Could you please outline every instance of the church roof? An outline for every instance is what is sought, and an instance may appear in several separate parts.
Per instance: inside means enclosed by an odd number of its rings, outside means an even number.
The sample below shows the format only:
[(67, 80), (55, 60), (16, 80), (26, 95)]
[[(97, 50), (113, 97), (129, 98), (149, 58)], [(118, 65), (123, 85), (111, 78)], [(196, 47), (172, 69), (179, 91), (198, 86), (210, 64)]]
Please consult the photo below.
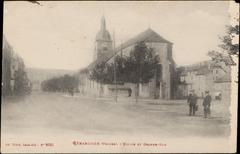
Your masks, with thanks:
[(96, 41), (100, 40), (107, 41), (111, 41), (111, 37), (109, 32), (108, 32), (106, 28), (106, 23), (104, 15), (101, 20), (101, 26), (100, 30), (97, 34), (96, 37)]
[(118, 46), (113, 52), (102, 57), (96, 60), (87, 66), (87, 69), (90, 70), (94, 68), (95, 66), (96, 65), (102, 62), (107, 62), (109, 60), (115, 55), (123, 49), (124, 49), (135, 44), (139, 42), (159, 42), (172, 44), (172, 42), (168, 41), (159, 35), (159, 34), (152, 30), (153, 29), (148, 28), (148, 29), (139, 34), (131, 39), (130, 39), (127, 41)]
[(143, 41), (146, 42), (158, 42), (169, 43), (173, 44), (169, 41), (168, 41), (161, 36), (157, 33), (151, 29), (149, 27), (148, 29), (139, 34), (131, 39), (122, 44), (122, 45), (125, 49), (125, 45), (126, 47), (136, 43), (139, 42)]

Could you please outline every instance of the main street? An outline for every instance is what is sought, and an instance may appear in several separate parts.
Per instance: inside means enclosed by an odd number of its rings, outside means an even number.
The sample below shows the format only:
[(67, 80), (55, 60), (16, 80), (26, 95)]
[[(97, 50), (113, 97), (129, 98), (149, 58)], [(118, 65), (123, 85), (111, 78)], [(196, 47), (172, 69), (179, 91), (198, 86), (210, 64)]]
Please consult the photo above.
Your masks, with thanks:
[(134, 135), (146, 135), (164, 137), (184, 137), (193, 136), (200, 137), (204, 136), (213, 137), (225, 137), (229, 135), (229, 122), (228, 103), (223, 101), (214, 101), (212, 104), (212, 117), (205, 119), (203, 117), (202, 100), (198, 100), (199, 109), (196, 113), (196, 116), (188, 116), (188, 107), (185, 100), (167, 101), (145, 100), (140, 99), (136, 104), (135, 99), (119, 98), (117, 104), (114, 100), (114, 98), (104, 98), (100, 99), (83, 97), (76, 95), (72, 97), (62, 93), (53, 93), (33, 92), (32, 94), (20, 99), (18, 98), (4, 99), (2, 103), (2, 134), (27, 134), (44, 132), (44, 134), (53, 133), (59, 133), (64, 132), (64, 134), (73, 133), (79, 133), (89, 135), (101, 134)]

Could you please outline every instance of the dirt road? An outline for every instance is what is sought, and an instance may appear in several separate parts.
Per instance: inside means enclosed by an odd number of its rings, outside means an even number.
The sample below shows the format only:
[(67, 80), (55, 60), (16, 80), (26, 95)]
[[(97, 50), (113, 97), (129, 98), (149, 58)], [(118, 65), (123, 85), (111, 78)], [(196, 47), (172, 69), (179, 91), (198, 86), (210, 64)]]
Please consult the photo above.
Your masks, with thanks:
[(135, 104), (134, 100), (122, 99), (120, 98), (118, 103), (108, 99), (104, 100), (105, 99), (85, 98), (79, 96), (71, 97), (64, 94), (56, 93), (38, 93), (33, 93), (29, 96), (18, 100), (5, 99), (2, 104), (2, 133), (11, 133), (21, 134), (45, 132), (45, 133), (60, 133), (64, 131), (64, 133), (73, 132), (84, 134), (134, 134), (136, 135), (141, 134), (156, 135), (161, 137), (172, 136), (176, 137), (195, 136), (229, 136), (229, 120), (228, 107), (227, 103), (215, 101), (212, 106), (212, 117), (207, 119), (203, 118), (203, 111), (201, 104), (201, 100), (199, 100), (199, 111), (197, 112), (195, 117), (188, 116), (188, 107), (184, 101), (157, 102), (145, 101), (141, 101)]

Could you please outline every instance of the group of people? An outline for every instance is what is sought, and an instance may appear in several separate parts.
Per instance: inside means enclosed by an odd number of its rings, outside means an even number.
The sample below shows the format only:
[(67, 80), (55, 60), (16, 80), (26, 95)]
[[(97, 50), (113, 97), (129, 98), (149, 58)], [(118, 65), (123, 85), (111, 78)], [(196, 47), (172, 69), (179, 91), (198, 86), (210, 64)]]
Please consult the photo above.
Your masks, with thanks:
[[(187, 103), (189, 104), (189, 116), (193, 116), (192, 115), (194, 116), (196, 111), (198, 110), (197, 99), (198, 99), (197, 95), (196, 95), (194, 90), (192, 90), (187, 99)], [(212, 99), (210, 93), (209, 95), (209, 91), (205, 91), (205, 95), (203, 100), (203, 104), (201, 105), (203, 105), (204, 113), (204, 118), (206, 118), (210, 116), (210, 108)]]

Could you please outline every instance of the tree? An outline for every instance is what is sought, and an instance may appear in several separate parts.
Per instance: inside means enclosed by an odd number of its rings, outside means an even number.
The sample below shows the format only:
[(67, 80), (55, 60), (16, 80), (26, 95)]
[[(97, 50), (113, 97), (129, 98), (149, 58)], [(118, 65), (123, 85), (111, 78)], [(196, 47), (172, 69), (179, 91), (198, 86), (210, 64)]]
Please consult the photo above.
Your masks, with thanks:
[(239, 25), (234, 25), (236, 26), (227, 26), (227, 35), (224, 36), (220, 38), (222, 40), (222, 44), (218, 46), (220, 46), (223, 49), (228, 52), (229, 55), (239, 55), (239, 40), (236, 42), (233, 41), (233, 38), (237, 37), (238, 34), (239, 36)]
[[(225, 36), (221, 37), (220, 38), (222, 42), (219, 46), (219, 47), (224, 50), (221, 52), (213, 50), (208, 52), (208, 56), (210, 56), (214, 64), (218, 66), (225, 72), (228, 72), (222, 67), (221, 63), (223, 63), (227, 66), (231, 66), (236, 65), (237, 60), (238, 62), (239, 54), (239, 25), (234, 25), (236, 26), (227, 26), (226, 29), (227, 34)], [(239, 82), (237, 80), (236, 78), (235, 82)], [(239, 18), (237, 20), (239, 23)]]
[(239, 25), (234, 25), (236, 26), (227, 26), (226, 29), (227, 34), (224, 36), (220, 37), (220, 39), (222, 42), (219, 46), (222, 50), (223, 48), (223, 52), (219, 52), (219, 51), (212, 50), (208, 52), (208, 56), (210, 56), (214, 63), (218, 63), (223, 62), (227, 65), (234, 65), (235, 63), (232, 58), (232, 56), (239, 56), (239, 40), (236, 41), (238, 42), (234, 42), (235, 38), (239, 35)]
[(112, 84), (114, 80), (114, 76), (113, 72), (114, 72), (113, 64), (109, 64), (104, 62), (97, 64), (94, 68), (90, 73), (90, 79), (94, 80), (99, 83), (102, 84)]
[(147, 46), (144, 42), (140, 42), (135, 45), (134, 49), (130, 52), (130, 56), (128, 57), (115, 56), (114, 61), (113, 63), (102, 62), (102, 63), (97, 64), (91, 72), (90, 75), (90, 79), (94, 80), (99, 83), (102, 84), (114, 84), (114, 73), (116, 73), (117, 81), (117, 83), (122, 82), (128, 82), (136, 84), (136, 101), (139, 95), (139, 87), (140, 83), (146, 83), (150, 81), (150, 79), (152, 79), (155, 74), (157, 66), (159, 62), (159, 56), (156, 55), (152, 48), (147, 47)]
[(98, 83), (100, 84), (100, 97), (102, 96), (103, 92), (103, 84), (112, 84), (114, 81), (114, 70), (115, 72), (114, 64), (110, 64), (105, 62), (100, 62), (102, 63), (97, 64), (94, 68), (90, 73), (90, 79), (94, 80)]
[(125, 74), (124, 78), (125, 82), (129, 82), (137, 84), (136, 85), (136, 102), (139, 95), (139, 84), (142, 83), (146, 83), (150, 81), (150, 79), (152, 79), (156, 71), (157, 66), (159, 62), (159, 56), (157, 56), (154, 52), (152, 48), (147, 47), (147, 46), (144, 42), (140, 42), (135, 45), (134, 49), (130, 52), (130, 56), (125, 58), (127, 59), (123, 61), (125, 62), (124, 63), (123, 74)]
[(19, 95), (29, 94), (31, 91), (32, 86), (29, 80), (25, 71), (19, 70), (15, 72), (15, 79), (14, 90), (14, 94)]
[(72, 94), (73, 96), (73, 92), (78, 90), (79, 81), (77, 77), (73, 75), (69, 75), (65, 74), (64, 76), (56, 77), (54, 77), (50, 79), (46, 80), (41, 83), (41, 87), (43, 91), (54, 92), (68, 92)]

